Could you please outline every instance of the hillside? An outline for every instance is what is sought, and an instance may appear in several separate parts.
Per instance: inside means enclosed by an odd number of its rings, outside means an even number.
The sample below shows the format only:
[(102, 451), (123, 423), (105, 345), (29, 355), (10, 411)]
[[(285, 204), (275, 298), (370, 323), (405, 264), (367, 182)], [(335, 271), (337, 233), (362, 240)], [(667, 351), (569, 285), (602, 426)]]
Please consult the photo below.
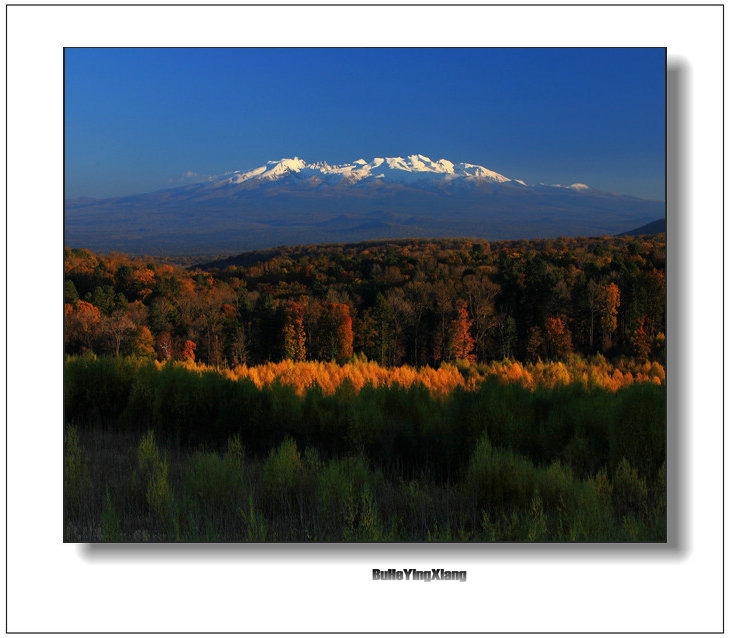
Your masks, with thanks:
[(634, 229), (620, 234), (619, 236), (635, 236), (648, 235), (666, 232), (666, 219), (662, 218), (649, 223)]

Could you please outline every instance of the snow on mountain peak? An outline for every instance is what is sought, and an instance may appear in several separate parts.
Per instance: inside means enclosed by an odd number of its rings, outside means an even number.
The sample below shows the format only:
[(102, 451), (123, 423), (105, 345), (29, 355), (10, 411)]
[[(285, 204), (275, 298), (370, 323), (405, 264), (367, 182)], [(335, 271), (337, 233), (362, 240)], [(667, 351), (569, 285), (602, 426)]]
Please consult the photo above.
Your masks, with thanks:
[[(298, 157), (269, 161), (265, 165), (245, 171), (234, 171), (214, 181), (216, 185), (235, 184), (249, 182), (253, 185), (291, 177), (310, 181), (315, 184), (326, 183), (333, 185), (338, 183), (349, 184), (384, 181), (388, 182), (409, 183), (424, 181), (437, 181), (447, 183), (462, 181), (468, 183), (503, 183), (510, 182), (526, 186), (525, 182), (504, 176), (480, 165), (465, 163), (455, 163), (443, 158), (435, 161), (422, 154), (414, 154), (404, 157), (375, 157), (369, 162), (362, 158), (347, 164), (331, 165), (322, 161), (309, 163)], [(590, 189), (585, 184), (577, 183), (567, 187), (576, 191)]]
[(272, 166), (271, 173), (278, 175), (293, 171), (298, 171), (307, 166), (305, 162), (297, 157), (292, 158), (284, 158), (278, 161), (272, 161), (267, 163), (268, 166)]

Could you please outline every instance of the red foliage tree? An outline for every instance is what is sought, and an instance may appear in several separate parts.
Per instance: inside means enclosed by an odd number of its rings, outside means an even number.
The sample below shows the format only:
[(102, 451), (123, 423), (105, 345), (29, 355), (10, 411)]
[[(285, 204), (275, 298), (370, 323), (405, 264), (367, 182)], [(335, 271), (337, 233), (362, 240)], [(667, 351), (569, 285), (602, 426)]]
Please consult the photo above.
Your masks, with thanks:
[(221, 313), (223, 317), (227, 320), (235, 320), (236, 316), (237, 316), (237, 312), (236, 308), (231, 305), (225, 302), (222, 306)]

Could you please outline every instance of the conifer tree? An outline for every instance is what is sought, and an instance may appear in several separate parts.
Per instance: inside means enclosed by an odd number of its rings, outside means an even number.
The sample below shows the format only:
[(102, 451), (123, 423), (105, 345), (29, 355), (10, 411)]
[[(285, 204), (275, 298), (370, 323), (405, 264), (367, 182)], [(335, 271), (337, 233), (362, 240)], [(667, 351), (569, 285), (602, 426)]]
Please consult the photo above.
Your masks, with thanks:
[(598, 300), (600, 308), (600, 324), (606, 346), (610, 344), (612, 336), (617, 327), (617, 320), (618, 308), (620, 301), (620, 292), (618, 287), (614, 282), (600, 287), (598, 291)]
[(645, 326), (647, 322), (646, 317), (641, 317), (638, 321), (631, 338), (633, 351), (635, 356), (640, 359), (647, 360), (650, 350), (650, 346), (649, 335)]
[(305, 359), (306, 351), (306, 336), (304, 328), (303, 311), (302, 305), (294, 301), (291, 301), (287, 304), (283, 338), (284, 342), (283, 346), (284, 358), (296, 361), (301, 361)]

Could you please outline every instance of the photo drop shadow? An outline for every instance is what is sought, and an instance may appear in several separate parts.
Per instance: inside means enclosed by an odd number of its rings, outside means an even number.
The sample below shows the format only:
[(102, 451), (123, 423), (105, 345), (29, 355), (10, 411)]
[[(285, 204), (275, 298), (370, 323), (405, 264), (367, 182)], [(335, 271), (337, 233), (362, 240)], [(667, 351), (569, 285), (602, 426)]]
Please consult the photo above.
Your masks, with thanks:
[(691, 81), (689, 65), (684, 60), (676, 59), (668, 62), (667, 77), (667, 305), (666, 309), (667, 325), (667, 543), (305, 543), (212, 543), (97, 543), (79, 544), (77, 550), (83, 561), (99, 564), (138, 562), (153, 563), (226, 563), (286, 565), (291, 568), (293, 562), (315, 560), (322, 565), (339, 563), (344, 559), (363, 562), (363, 570), (371, 569), (377, 561), (390, 559), (467, 561), (472, 565), (508, 563), (562, 562), (636, 560), (661, 562), (684, 560), (690, 546), (686, 516), (691, 474), (688, 429), (691, 414), (687, 363), (691, 345), (689, 308), (681, 301), (687, 298), (692, 266), (689, 185), (685, 177), (691, 164), (689, 140), (691, 121), (687, 97)]

